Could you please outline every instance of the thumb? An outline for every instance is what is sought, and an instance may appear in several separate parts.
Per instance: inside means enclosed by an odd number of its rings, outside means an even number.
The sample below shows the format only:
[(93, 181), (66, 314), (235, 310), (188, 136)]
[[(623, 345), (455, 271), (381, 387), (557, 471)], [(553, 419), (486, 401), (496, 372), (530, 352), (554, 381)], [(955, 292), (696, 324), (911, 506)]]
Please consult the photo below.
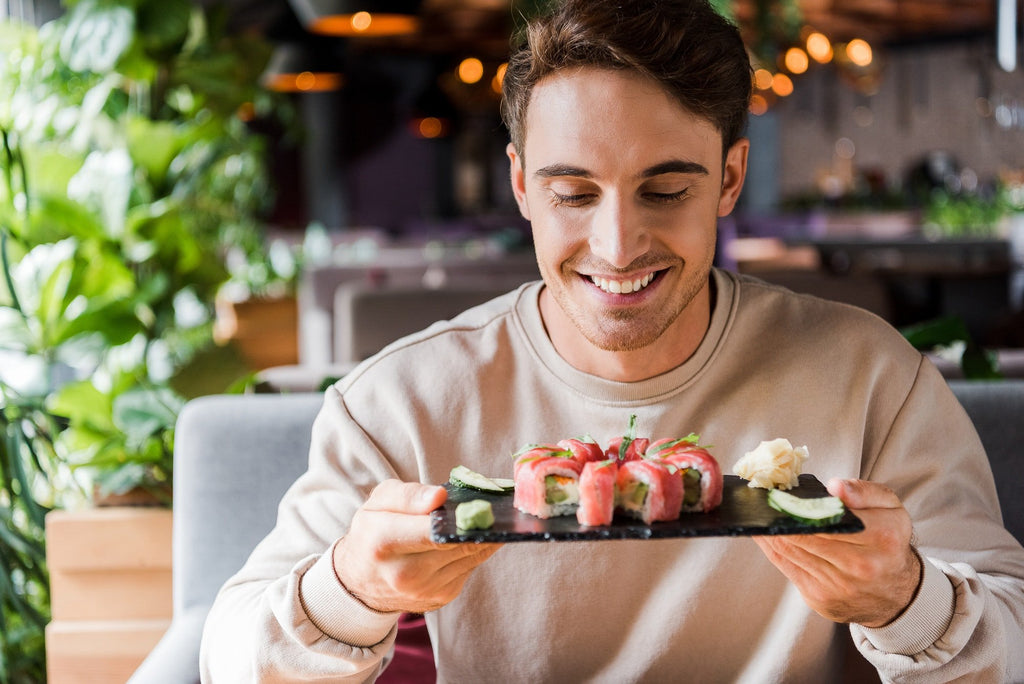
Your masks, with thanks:
[(857, 479), (830, 478), (826, 486), (827, 491), (841, 500), (847, 508), (854, 509), (881, 508), (896, 508), (902, 506), (898, 496), (888, 487), (880, 483)]
[(447, 492), (443, 486), (428, 485), (412, 482), (403, 482), (396, 479), (390, 479), (382, 482), (374, 488), (363, 507), (367, 510), (388, 511), (416, 515), (427, 514), (441, 506), (447, 498)]

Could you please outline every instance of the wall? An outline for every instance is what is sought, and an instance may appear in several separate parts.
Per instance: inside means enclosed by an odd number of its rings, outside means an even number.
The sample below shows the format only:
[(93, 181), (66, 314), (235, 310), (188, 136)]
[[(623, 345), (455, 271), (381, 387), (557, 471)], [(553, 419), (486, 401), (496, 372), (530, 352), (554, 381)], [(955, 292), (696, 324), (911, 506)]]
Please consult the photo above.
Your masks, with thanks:
[[(1024, 68), (1008, 74), (999, 69), (994, 60), (994, 40), (967, 44), (949, 44), (909, 47), (877, 55), (883, 62), (876, 94), (861, 94), (837, 77), (835, 67), (818, 65), (795, 79), (795, 94), (780, 101), (773, 110), (779, 118), (779, 192), (784, 197), (817, 189), (826, 174), (843, 166), (843, 160), (835, 155), (836, 142), (845, 137), (854, 143), (853, 168), (878, 170), (890, 184), (901, 180), (909, 167), (931, 150), (949, 150), (963, 166), (973, 169), (982, 181), (993, 178), (1002, 167), (1024, 169)], [(1005, 129), (998, 124), (993, 109), (999, 103), (1010, 106), (1001, 112), (1004, 122), (1007, 116), (1016, 116), (1017, 128)]]

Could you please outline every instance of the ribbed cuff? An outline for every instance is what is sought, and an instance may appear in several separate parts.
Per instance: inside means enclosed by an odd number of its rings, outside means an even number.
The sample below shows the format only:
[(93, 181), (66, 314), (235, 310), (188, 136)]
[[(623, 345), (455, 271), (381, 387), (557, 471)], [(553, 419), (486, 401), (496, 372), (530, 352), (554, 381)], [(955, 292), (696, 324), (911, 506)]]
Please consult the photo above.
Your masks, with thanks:
[(310, 621), (326, 635), (338, 641), (357, 647), (371, 647), (384, 640), (397, 623), (400, 612), (381, 612), (371, 609), (347, 591), (337, 576), (333, 564), (333, 545), (305, 572), (300, 581), (299, 594), (302, 605)]
[(884, 627), (874, 628), (859, 627), (873, 647), (882, 652), (909, 656), (924, 651), (945, 634), (952, 619), (955, 605), (955, 589), (944, 573), (922, 556), (923, 576), (917, 595), (902, 615)]

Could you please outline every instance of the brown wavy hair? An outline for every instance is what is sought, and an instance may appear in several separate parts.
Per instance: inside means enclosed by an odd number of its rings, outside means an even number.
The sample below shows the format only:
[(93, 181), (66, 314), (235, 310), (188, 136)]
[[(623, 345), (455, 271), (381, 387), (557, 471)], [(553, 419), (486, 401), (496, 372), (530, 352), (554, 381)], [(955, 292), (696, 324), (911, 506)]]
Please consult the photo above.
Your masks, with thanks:
[(524, 154), (526, 114), (533, 88), (542, 77), (565, 68), (586, 67), (633, 70), (660, 83), (686, 110), (711, 122), (722, 135), (723, 153), (744, 134), (752, 83), (750, 61), (736, 26), (717, 13), (706, 0), (556, 0), (548, 12), (528, 22), (512, 51), (503, 83), (502, 116), (517, 152)]

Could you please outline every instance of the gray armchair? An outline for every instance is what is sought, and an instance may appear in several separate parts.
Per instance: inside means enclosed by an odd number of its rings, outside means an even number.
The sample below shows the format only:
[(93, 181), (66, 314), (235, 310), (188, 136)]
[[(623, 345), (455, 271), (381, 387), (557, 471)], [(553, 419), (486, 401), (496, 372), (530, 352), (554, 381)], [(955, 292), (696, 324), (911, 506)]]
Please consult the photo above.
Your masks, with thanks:
[[(243, 564), (250, 552), (275, 523), (277, 503), (288, 486), (305, 470), (312, 423), (323, 398), (321, 394), (207, 396), (189, 403), (179, 417), (175, 442), (173, 561), (173, 620), (170, 628), (130, 681), (134, 684), (198, 682), (199, 643), (206, 614), (221, 584)], [(1024, 475), (1024, 380), (985, 382), (951, 380), (950, 385), (977, 426), (994, 471), (1006, 526), (1019, 540), (1024, 540), (1024, 498), (1018, 494)]]
[(190, 401), (179, 416), (175, 433), (173, 513), (173, 619), (167, 632), (130, 680), (134, 684), (199, 682), (199, 644), (206, 615), (220, 586), (241, 567), (253, 548), (270, 531), (276, 519), (277, 504), (287, 488), (306, 468), (313, 421), (323, 399), (322, 393), (303, 394), (265, 394), (210, 396)]
[(1005, 527), (1013, 534), (1018, 541), (1024, 544), (1024, 497), (1020, 486), (1024, 479), (1024, 378), (989, 381), (950, 380), (949, 384), (971, 418), (986, 450), (994, 475)]

